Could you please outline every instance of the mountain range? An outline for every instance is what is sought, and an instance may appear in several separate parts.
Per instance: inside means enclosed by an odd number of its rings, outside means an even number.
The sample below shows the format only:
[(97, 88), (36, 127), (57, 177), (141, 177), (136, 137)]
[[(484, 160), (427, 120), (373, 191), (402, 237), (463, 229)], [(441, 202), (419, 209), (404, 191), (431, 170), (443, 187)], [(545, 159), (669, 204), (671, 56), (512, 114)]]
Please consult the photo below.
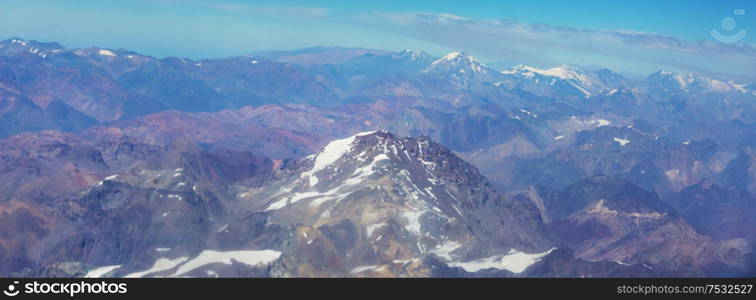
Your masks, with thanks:
[(552, 277), (742, 276), (754, 274), (756, 231), (756, 173), (754, 148), (756, 139), (756, 91), (751, 83), (661, 70), (643, 79), (626, 77), (607, 69), (590, 69), (564, 65), (547, 68), (520, 65), (497, 71), (462, 50), (439, 57), (413, 50), (394, 52), (353, 48), (313, 48), (296, 51), (270, 51), (223, 59), (155, 58), (132, 51), (100, 48), (68, 49), (59, 44), (13, 38), (0, 42), (0, 237), (0, 273), (7, 276), (114, 277), (344, 277)]

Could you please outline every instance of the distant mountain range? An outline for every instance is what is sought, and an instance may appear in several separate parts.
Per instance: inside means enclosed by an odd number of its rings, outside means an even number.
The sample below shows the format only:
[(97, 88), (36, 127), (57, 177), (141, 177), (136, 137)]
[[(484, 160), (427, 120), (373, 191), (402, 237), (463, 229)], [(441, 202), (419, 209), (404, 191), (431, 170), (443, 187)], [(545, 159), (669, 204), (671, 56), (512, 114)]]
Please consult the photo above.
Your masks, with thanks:
[(497, 71), (465, 52), (454, 52), (439, 58), (420, 51), (391, 52), (351, 48), (314, 48), (297, 51), (272, 51), (225, 59), (154, 58), (131, 51), (99, 48), (68, 49), (58, 44), (11, 38), (0, 43), (0, 200), (0, 273), (9, 276), (173, 277), (260, 276), (284, 277), (337, 276), (424, 277), (539, 276), (741, 276), (754, 274), (756, 231), (756, 91), (752, 84), (662, 70), (638, 81), (606, 69), (590, 70), (567, 65), (545, 69), (524, 65)]

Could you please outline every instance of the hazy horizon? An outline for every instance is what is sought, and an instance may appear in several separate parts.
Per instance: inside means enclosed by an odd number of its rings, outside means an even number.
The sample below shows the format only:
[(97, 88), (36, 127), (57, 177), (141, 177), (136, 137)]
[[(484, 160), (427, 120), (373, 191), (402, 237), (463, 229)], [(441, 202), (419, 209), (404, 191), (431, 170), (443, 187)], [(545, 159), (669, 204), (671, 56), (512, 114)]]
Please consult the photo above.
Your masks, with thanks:
[[(753, 1), (682, 2), (678, 1), (637, 2), (607, 1), (599, 4), (582, 1), (561, 2), (535, 1), (527, 3), (480, 1), (460, 5), (451, 1), (387, 3), (376, 2), (352, 3), (341, 1), (289, 1), (284, 4), (270, 1), (243, 1), (157, 0), (107, 1), (103, 2), (77, 1), (58, 2), (9, 0), (0, 3), (0, 36), (58, 42), (69, 48), (100, 47), (112, 49), (122, 48), (157, 57), (218, 58), (237, 56), (263, 51), (288, 51), (314, 47), (352, 47), (390, 51), (414, 48), (438, 57), (452, 51), (463, 50), (486, 62), (502, 65), (528, 64), (540, 67), (550, 67), (564, 64), (579, 66), (602, 66), (627, 75), (643, 76), (661, 70), (696, 73), (752, 81), (756, 80), (756, 34), (747, 34), (756, 24), (751, 16), (756, 12)], [(725, 36), (736, 36), (740, 29), (746, 34), (736, 41), (720, 42), (710, 32), (717, 29)], [(731, 28), (722, 29), (727, 17), (735, 21)]]

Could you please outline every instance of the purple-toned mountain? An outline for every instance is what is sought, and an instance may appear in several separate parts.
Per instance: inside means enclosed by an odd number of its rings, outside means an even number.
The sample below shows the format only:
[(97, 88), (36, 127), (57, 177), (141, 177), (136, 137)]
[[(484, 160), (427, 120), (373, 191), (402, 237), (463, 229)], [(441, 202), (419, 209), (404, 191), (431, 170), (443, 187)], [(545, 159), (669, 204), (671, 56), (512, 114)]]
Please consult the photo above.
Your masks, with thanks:
[(528, 197), (543, 208), (542, 214), (552, 232), (574, 251), (577, 257), (590, 261), (613, 261), (625, 265), (638, 265), (671, 276), (695, 276), (699, 274), (721, 274), (744, 272), (744, 255), (752, 250), (747, 239), (725, 237), (720, 235), (718, 239), (704, 235), (694, 228), (672, 208), (663, 203), (654, 193), (642, 189), (626, 181), (604, 176), (597, 176), (576, 183), (559, 192), (530, 191)]
[[(49, 136), (61, 145), (39, 162), (77, 160), (83, 167), (101, 172), (92, 183), (77, 191), (60, 191), (54, 202), (22, 196), (2, 203), (5, 224), (14, 227), (26, 224), (27, 229), (3, 239), (2, 273), (29, 276), (114, 276), (137, 277), (226, 276), (537, 276), (541, 274), (597, 276), (643, 274), (647, 271), (633, 267), (576, 260), (567, 249), (558, 249), (543, 224), (536, 205), (499, 195), (476, 169), (426, 137), (406, 138), (380, 131), (363, 133), (330, 142), (322, 151), (303, 159), (282, 164), (239, 151), (204, 151), (189, 143), (161, 148), (126, 142), (98, 146), (103, 152), (91, 149), (91, 155), (75, 154), (89, 148), (74, 138)], [(572, 265), (554, 274), (554, 265)], [(98, 158), (88, 165), (84, 163), (93, 155)]]
[[(0, 211), (4, 228), (25, 227), (0, 238), (0, 270), (36, 275), (63, 275), (118, 264), (110, 275), (215, 276), (353, 275), (358, 276), (519, 276), (725, 275), (741, 273), (756, 237), (750, 217), (754, 215), (756, 116), (754, 85), (720, 78), (661, 71), (638, 81), (607, 70), (569, 66), (542, 68), (520, 65), (501, 72), (462, 51), (436, 58), (421, 51), (392, 52), (347, 48), (322, 48), (256, 54), (224, 59), (157, 58), (124, 49), (86, 48), (70, 50), (60, 45), (14, 38), (0, 42), (0, 139)], [(347, 151), (322, 169), (314, 170), (324, 147), (358, 132), (374, 132), (352, 138)], [(121, 246), (113, 246), (116, 237), (128, 237), (141, 230), (158, 237), (173, 229), (181, 234), (157, 241), (126, 238)], [(380, 239), (363, 233), (376, 222), (361, 217), (376, 213), (391, 229)], [(238, 262), (229, 268), (196, 268), (207, 257)], [(348, 217), (315, 220), (331, 206)], [(314, 253), (300, 239), (304, 234), (321, 238)], [(527, 258), (529, 267), (514, 273), (507, 263)], [(687, 237), (668, 242), (657, 241), (669, 235)], [(88, 245), (84, 253), (65, 241)], [(419, 228), (405, 214), (418, 213)], [(49, 237), (77, 233), (64, 241)], [(686, 250), (670, 257), (669, 248)], [(274, 202), (287, 205), (266, 211)]]

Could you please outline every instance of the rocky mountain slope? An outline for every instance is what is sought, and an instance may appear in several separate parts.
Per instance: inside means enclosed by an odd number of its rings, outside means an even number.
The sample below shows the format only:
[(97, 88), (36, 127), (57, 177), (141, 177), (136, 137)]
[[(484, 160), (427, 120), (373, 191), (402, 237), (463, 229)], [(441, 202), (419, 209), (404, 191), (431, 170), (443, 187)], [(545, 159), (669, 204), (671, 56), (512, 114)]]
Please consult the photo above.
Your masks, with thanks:
[(315, 48), (298, 51), (266, 52), (224, 59), (157, 58), (124, 49), (85, 48), (72, 50), (58, 44), (11, 38), (0, 44), (0, 274), (79, 276), (190, 276), (732, 276), (753, 270), (755, 196), (756, 95), (751, 84), (701, 75), (660, 71), (643, 78), (629, 78), (610, 70), (561, 65), (544, 68), (526, 65), (495, 69), (462, 50), (438, 58), (418, 50), (392, 52), (347, 48)]

